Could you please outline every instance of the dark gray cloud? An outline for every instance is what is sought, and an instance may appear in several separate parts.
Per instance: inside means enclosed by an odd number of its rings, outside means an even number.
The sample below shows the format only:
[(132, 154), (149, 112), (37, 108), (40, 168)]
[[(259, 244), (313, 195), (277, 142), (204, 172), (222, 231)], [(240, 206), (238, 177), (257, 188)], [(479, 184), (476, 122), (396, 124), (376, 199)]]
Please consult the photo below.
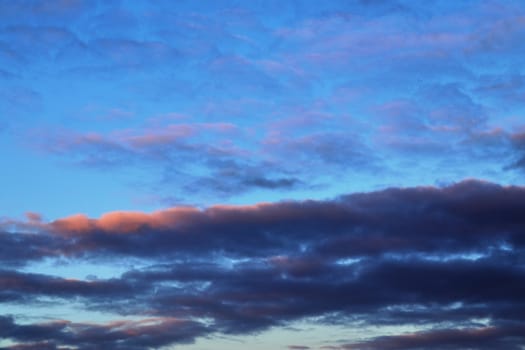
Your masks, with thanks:
[(398, 336), (391, 336), (379, 337), (372, 340), (359, 343), (349, 344), (338, 347), (332, 349), (351, 350), (402, 350), (459, 349), (501, 349), (518, 350), (522, 348), (521, 344), (525, 339), (524, 333), (525, 329), (524, 325), (513, 325), (512, 324), (499, 327), (482, 327), (475, 329), (438, 329), (429, 331)]
[(59, 321), (28, 325), (17, 324), (12, 317), (2, 316), (0, 320), (0, 338), (8, 338), (23, 342), (31, 343), (2, 348), (6, 349), (30, 349), (40, 347), (46, 349), (68, 349), (72, 348), (86, 350), (105, 348), (124, 350), (147, 349), (156, 348), (176, 342), (181, 343), (192, 342), (196, 336), (205, 333), (205, 328), (195, 323), (173, 319), (151, 319), (140, 322), (123, 322), (104, 325), (82, 324), (65, 321)]
[[(443, 188), (427, 187), (399, 189), (395, 188), (374, 192), (349, 195), (326, 201), (295, 201), (259, 204), (251, 206), (214, 206), (202, 210), (190, 207), (177, 207), (148, 214), (131, 212), (109, 212), (97, 220), (81, 215), (71, 216), (48, 223), (25, 223), (28, 227), (42, 231), (38, 234), (4, 233), (1, 237), (13, 252), (6, 249), (5, 261), (14, 261), (19, 253), (21, 261), (32, 257), (83, 254), (124, 254), (150, 256), (168, 254), (176, 247), (178, 254), (222, 253), (236, 255), (245, 254), (255, 245), (260, 256), (307, 252), (324, 257), (339, 258), (412, 253), (437, 254), (486, 253), (506, 245), (518, 248), (524, 244), (521, 232), (524, 190), (520, 187), (506, 187), (484, 182), (470, 180)], [(25, 251), (14, 249), (19, 245), (33, 248)], [(4, 226), (15, 225), (7, 222)]]
[(62, 244), (51, 236), (38, 234), (26, 233), (13, 233), (0, 230), (0, 252), (2, 262), (1, 266), (16, 266), (25, 265), (27, 262), (40, 260), (48, 256), (52, 256), (56, 254), (61, 250)]
[[(20, 265), (40, 258), (67, 257), (73, 261), (102, 259), (107, 262), (137, 257), (149, 262), (149, 266), (134, 269), (112, 279), (73, 280), (6, 269), (0, 273), (3, 288), (0, 294), (0, 302), (29, 304), (51, 299), (57, 302), (76, 300), (89, 309), (166, 320), (178, 319), (168, 325), (130, 324), (123, 326), (82, 326), (67, 322), (26, 325), (17, 325), (13, 319), (4, 317), (5, 329), (1, 336), (29, 346), (33, 343), (46, 342), (47, 346), (77, 345), (88, 349), (109, 345), (124, 349), (146, 348), (187, 341), (209, 333), (246, 334), (299, 320), (316, 318), (318, 322), (375, 325), (411, 325), (424, 329), (419, 333), (374, 338), (334, 348), (341, 349), (416, 349), (453, 348), (488, 349), (489, 345), (517, 350), (522, 342), (525, 284), (525, 239), (523, 234), (525, 189), (513, 186), (507, 187), (479, 181), (465, 181), (448, 187), (395, 188), (369, 193), (352, 194), (328, 201), (283, 202), (246, 206), (217, 206), (201, 210), (189, 207), (168, 209), (150, 214), (126, 212), (109, 213), (98, 219), (75, 216), (48, 223), (30, 222), (25, 226), (41, 232), (33, 234), (6, 233), (1, 236), (11, 248), (2, 257), (8, 265)], [(122, 327), (146, 335), (127, 339), (126, 332), (117, 327)]]

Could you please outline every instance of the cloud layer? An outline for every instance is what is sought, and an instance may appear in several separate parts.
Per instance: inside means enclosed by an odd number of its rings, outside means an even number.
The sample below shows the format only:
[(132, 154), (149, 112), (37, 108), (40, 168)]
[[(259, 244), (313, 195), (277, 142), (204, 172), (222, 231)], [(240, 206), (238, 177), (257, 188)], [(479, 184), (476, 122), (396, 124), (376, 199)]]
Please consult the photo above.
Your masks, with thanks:
[[(58, 302), (78, 300), (88, 309), (152, 319), (137, 323), (110, 325), (82, 325), (63, 320), (22, 326), (14, 318), (4, 317), (1, 336), (26, 345), (43, 342), (50, 348), (73, 346), (88, 350), (103, 345), (121, 349), (145, 348), (189, 341), (207, 334), (246, 334), (307, 319), (327, 324), (390, 326), (413, 326), (420, 330), (416, 333), (382, 336), (346, 344), (331, 344), (332, 349), (411, 349), (456, 348), (487, 349), (491, 346), (518, 349), (523, 342), (523, 323), (525, 283), (523, 220), (525, 189), (471, 180), (446, 187), (393, 188), (376, 192), (352, 194), (327, 201), (280, 202), (243, 206), (215, 206), (204, 209), (178, 207), (151, 213), (131, 212), (111, 212), (96, 219), (76, 215), (53, 221), (5, 222), (3, 227), (34, 233), (4, 232), (0, 236), (8, 248), (2, 256), (2, 265), (11, 267), (0, 272), (3, 287), (0, 297), (2, 303), (36, 303), (43, 299)], [(94, 260), (108, 263), (124, 259), (140, 258), (147, 264), (110, 279), (70, 279), (38, 273), (29, 273), (17, 268), (40, 260), (60, 258), (73, 262)], [(314, 347), (319, 344), (295, 344)], [(128, 338), (129, 333), (141, 336)]]
[[(512, 1), (471, 1), (423, 6), (411, 1), (334, 1), (329, 4), (299, 3), (292, 1), (240, 3), (236, 1), (205, 1), (200, 4), (139, 1), (128, 3), (82, 0), (21, 2), (15, 6), (3, 1), (0, 6), (0, 113), (17, 117), (0, 123), (18, 141), (54, 161), (77, 165), (81, 171), (115, 171), (145, 195), (157, 195), (156, 202), (208, 204), (264, 195), (273, 200), (304, 197), (305, 192), (321, 199), (346, 191), (426, 184), (450, 183), (466, 177), (486, 178), (496, 182), (513, 183), (522, 176), (523, 160), (521, 107), (523, 98), (523, 7)], [(158, 188), (171, 194), (158, 195)]]

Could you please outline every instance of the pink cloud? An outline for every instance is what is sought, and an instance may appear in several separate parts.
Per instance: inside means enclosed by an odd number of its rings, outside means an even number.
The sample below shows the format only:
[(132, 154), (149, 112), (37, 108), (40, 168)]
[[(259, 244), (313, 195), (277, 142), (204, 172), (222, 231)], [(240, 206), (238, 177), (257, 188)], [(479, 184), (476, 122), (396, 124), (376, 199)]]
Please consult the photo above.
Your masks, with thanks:
[(42, 218), (43, 219), (41, 214), (34, 212), (27, 212), (25, 213), (26, 219), (30, 222), (38, 223), (42, 222)]

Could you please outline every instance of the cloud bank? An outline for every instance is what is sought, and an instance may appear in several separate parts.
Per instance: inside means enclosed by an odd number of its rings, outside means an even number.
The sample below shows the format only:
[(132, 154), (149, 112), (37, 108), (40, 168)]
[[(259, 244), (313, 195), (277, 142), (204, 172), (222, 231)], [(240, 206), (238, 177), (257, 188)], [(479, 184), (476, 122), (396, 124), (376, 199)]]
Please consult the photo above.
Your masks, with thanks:
[[(75, 215), (53, 221), (4, 222), (0, 238), (3, 242), (0, 301), (5, 304), (78, 301), (87, 309), (108, 312), (125, 317), (141, 317), (140, 321), (104, 324), (84, 324), (63, 320), (21, 324), (15, 316), (3, 316), (0, 336), (17, 343), (6, 350), (35, 347), (89, 349), (102, 346), (120, 349), (158, 348), (165, 345), (189, 342), (210, 334), (248, 334), (306, 319), (323, 324), (330, 324), (417, 327), (417, 332), (373, 337), (350, 343), (327, 345), (332, 349), (483, 349), (494, 348), (519, 349), (524, 340), (525, 284), (524, 236), (525, 188), (468, 180), (446, 187), (391, 188), (383, 191), (345, 195), (332, 200), (264, 203), (249, 206), (175, 207), (151, 213), (135, 212), (111, 212), (97, 218)], [(65, 258), (72, 263), (84, 261), (110, 262), (126, 259), (141, 259), (145, 264), (113, 278), (70, 279), (39, 273), (24, 272), (23, 268), (39, 261)], [(319, 344), (295, 344), (291, 348), (317, 348)]]

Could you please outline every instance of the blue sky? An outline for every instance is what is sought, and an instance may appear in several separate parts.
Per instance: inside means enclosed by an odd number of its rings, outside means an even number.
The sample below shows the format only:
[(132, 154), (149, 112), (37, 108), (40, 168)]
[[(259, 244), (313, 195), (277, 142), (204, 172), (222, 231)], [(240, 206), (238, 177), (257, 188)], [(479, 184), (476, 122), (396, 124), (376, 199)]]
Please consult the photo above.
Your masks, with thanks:
[[(513, 278), (524, 273), (521, 235), (516, 230), (525, 168), (525, 66), (525, 7), (522, 1), (286, 1), (194, 1), (0, 0), (0, 155), (3, 185), (0, 198), (0, 240), (14, 249), (4, 251), (0, 281), (17, 280), (0, 298), (8, 311), (1, 311), (0, 323), (19, 330), (0, 335), (7, 349), (36, 348), (63, 349), (119, 348), (126, 349), (168, 348), (199, 349), (237, 348), (314, 349), (409, 349), (457, 348), (452, 328), (465, 327), (475, 350), (490, 345), (522, 350), (510, 340), (524, 324), (502, 316), (479, 315), (464, 289), (442, 298), (422, 290), (415, 302), (376, 298), (365, 311), (342, 297), (340, 306), (320, 302), (323, 288), (355, 291), (375, 286), (375, 276), (415, 259), (420, 269), (501, 270)], [(210, 303), (208, 311), (190, 301), (212, 297), (233, 308), (247, 308), (249, 314), (233, 315)], [(265, 299), (233, 298), (234, 292), (255, 293), (258, 283), (275, 284)], [(277, 303), (271, 295), (285, 298), (291, 290), (316, 307)], [(108, 309), (108, 299), (98, 291), (98, 283), (122, 298), (123, 304)], [(458, 236), (470, 230), (502, 235), (479, 242)], [(344, 280), (362, 270), (371, 272), (362, 285), (348, 286)], [(423, 312), (421, 324), (386, 311)], [(491, 309), (502, 300), (481, 293), (477, 302)], [(429, 222), (444, 228), (450, 241), (435, 238)], [(402, 233), (401, 227), (427, 235), (426, 243)], [(410, 292), (394, 283), (383, 287), (406, 297)], [(496, 263), (497, 258), (520, 261), (515, 269)], [(123, 305), (134, 298), (145, 302), (142, 310)], [(483, 201), (503, 200), (504, 214)], [(97, 343), (86, 334), (105, 334), (106, 343)], [(161, 303), (179, 303), (183, 306), (162, 312)], [(193, 279), (175, 274), (178, 268), (193, 271)], [(243, 229), (254, 233), (253, 241), (237, 236)], [(148, 339), (142, 342), (123, 337), (134, 332)], [(514, 307), (523, 307), (523, 299), (507, 296)], [(38, 337), (23, 325), (43, 327)], [(304, 338), (308, 328), (319, 330), (311, 340)], [(471, 310), (458, 317), (446, 314), (452, 310)], [(495, 335), (475, 343), (476, 333)], [(77, 311), (60, 306), (75, 300)], [(48, 287), (36, 293), (35, 280)], [(373, 313), (385, 316), (381, 322), (370, 317)], [(334, 247), (339, 243), (348, 250), (343, 254)], [(299, 291), (318, 288), (315, 295)], [(458, 276), (445, 275), (450, 284)], [(212, 274), (202, 278), (207, 265)], [(184, 233), (198, 238), (179, 238)], [(496, 216), (486, 222), (483, 215)]]

